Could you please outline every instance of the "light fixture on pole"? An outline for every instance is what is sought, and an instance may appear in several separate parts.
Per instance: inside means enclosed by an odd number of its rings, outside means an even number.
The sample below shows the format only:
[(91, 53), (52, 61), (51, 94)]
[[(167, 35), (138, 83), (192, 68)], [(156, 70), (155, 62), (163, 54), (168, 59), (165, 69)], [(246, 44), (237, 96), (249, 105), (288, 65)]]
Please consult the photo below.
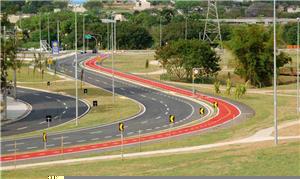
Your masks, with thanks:
[[(111, 51), (112, 61), (112, 86), (113, 100), (113, 104), (115, 101), (115, 97), (114, 80), (114, 52), (116, 48), (116, 41), (115, 43), (116, 39), (115, 37), (116, 35), (116, 20), (108, 19), (101, 19), (102, 23), (107, 23), (107, 24), (111, 23), (111, 47), (112, 53)], [(109, 42), (108, 43), (109, 45)]]
[(296, 63), (297, 67), (297, 74), (296, 72), (297, 76), (297, 120), (299, 117), (299, 47), (300, 43), (299, 41), (300, 39), (299, 34), (300, 36), (299, 32), (300, 34), (299, 29), (299, 23), (300, 19), (298, 16), (297, 21), (297, 65)]
[(273, 63), (274, 67), (273, 68), (273, 75), (274, 73), (273, 80), (274, 80), (273, 83), (274, 107), (274, 141), (276, 146), (278, 143), (278, 136), (277, 119), (277, 73), (276, 56), (276, 21), (276, 0), (274, 0), (273, 3), (273, 33), (274, 37), (273, 60), (274, 60)]
[(76, 94), (76, 126), (78, 126), (78, 78), (77, 80), (78, 76), (77, 78), (78, 74), (78, 68), (77, 53), (77, 8), (76, 10), (77, 5), (75, 5), (75, 78)]

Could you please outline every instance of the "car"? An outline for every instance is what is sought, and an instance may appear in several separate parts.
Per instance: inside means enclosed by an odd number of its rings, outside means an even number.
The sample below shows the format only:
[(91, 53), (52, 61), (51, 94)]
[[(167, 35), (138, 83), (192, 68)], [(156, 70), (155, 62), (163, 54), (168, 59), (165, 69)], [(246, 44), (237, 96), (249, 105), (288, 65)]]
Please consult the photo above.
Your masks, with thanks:
[(98, 53), (98, 51), (95, 47), (92, 51), (92, 53)]

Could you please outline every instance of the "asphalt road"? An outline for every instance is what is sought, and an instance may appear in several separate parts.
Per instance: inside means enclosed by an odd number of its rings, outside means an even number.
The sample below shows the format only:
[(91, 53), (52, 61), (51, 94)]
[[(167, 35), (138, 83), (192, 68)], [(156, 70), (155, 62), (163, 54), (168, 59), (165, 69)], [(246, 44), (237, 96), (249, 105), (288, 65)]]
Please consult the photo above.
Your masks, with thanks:
[[(22, 88), (17, 88), (17, 98), (22, 100), (28, 103), (32, 106), (32, 111), (24, 118), (20, 120), (6, 124), (1, 126), (1, 136), (7, 136), (25, 133), (43, 129), (48, 128), (48, 124), (46, 121), (46, 115), (51, 115), (52, 121), (49, 123), (50, 127), (58, 125), (66, 122), (71, 120), (75, 118), (75, 107), (74, 98), (58, 94), (51, 93)], [(85, 113), (89, 109), (88, 105), (81, 101), (79, 103), (79, 116)]]
[[(144, 134), (167, 129), (170, 127), (168, 117), (171, 114), (176, 116), (176, 121), (174, 127), (186, 124), (201, 117), (198, 112), (199, 108), (203, 107), (201, 104), (184, 98), (171, 95), (146, 87), (134, 84), (130, 82), (117, 79), (115, 79), (115, 92), (120, 95), (130, 98), (140, 103), (142, 110), (138, 115), (129, 119), (124, 119), (125, 127), (124, 137), (134, 136), (139, 134)], [(91, 128), (76, 130), (68, 132), (53, 134), (48, 135), (47, 149), (52, 148), (56, 148), (61, 146), (61, 139), (63, 135), (63, 144), (66, 148), (67, 146), (82, 145), (88, 143), (98, 142), (116, 139), (120, 139), (120, 133), (118, 129), (118, 122), (115, 123)], [(87, 70), (84, 71), (84, 81), (109, 91), (112, 91), (112, 81), (111, 77)], [(27, 152), (44, 149), (44, 144), (41, 136), (21, 139), (16, 141), (17, 145), (17, 152)], [(58, 66), (57, 71), (72, 77), (74, 76), (73, 56), (58, 61)], [(1, 151), (3, 155), (14, 153), (14, 141), (10, 140), (8, 141), (1, 141)], [(78, 55), (79, 61), (89, 58), (92, 54), (87, 54), (85, 55)], [(78, 73), (79, 78), (81, 70), (79, 66)], [(205, 114), (209, 111), (205, 110)]]

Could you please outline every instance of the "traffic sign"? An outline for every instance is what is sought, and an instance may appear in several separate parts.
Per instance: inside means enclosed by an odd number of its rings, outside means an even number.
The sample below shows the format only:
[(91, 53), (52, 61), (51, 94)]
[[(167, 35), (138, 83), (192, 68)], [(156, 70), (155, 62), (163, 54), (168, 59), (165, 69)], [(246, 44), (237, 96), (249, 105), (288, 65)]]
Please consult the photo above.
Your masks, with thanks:
[(50, 59), (49, 57), (47, 61), (48, 65), (49, 65), (53, 64), (53, 60), (50, 56)]
[(43, 132), (43, 142), (47, 142), (47, 136), (46, 132)]
[(204, 108), (201, 107), (199, 110), (199, 114), (202, 115), (203, 115), (205, 111), (204, 112)]
[(169, 121), (170, 123), (174, 123), (175, 121), (175, 116), (173, 115), (169, 115)]
[(99, 106), (98, 105), (98, 104), (97, 100), (94, 100), (93, 103), (93, 107)]
[(46, 115), (46, 122), (51, 122), (52, 120), (52, 116), (50, 115)]
[(125, 128), (124, 123), (120, 122), (119, 125), (119, 131), (122, 132), (123, 132)]
[(47, 84), (47, 86), (50, 86), (50, 81), (48, 81)]
[(85, 39), (89, 40), (92, 39), (92, 35), (88, 34), (86, 34), (84, 35)]
[(88, 89), (85, 88), (84, 90), (84, 94), (87, 94), (88, 93)]
[(213, 102), (213, 106), (214, 108), (218, 108), (218, 102)]
[(59, 54), (59, 45), (58, 41), (52, 41), (52, 54)]
[(17, 39), (22, 40), (24, 36), (22, 31), (18, 31), (20, 32), (16, 32)]

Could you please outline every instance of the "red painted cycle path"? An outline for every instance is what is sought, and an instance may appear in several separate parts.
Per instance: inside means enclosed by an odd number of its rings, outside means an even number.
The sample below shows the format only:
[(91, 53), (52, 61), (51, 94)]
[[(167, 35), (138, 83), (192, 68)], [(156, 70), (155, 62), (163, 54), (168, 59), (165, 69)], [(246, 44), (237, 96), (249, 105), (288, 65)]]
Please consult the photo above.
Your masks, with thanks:
[[(209, 102), (209, 103), (218, 102), (219, 107), (219, 111), (218, 115), (212, 118), (201, 123), (179, 129), (175, 129), (171, 131), (166, 131), (155, 134), (151, 134), (140, 137), (135, 137), (124, 139), (123, 144), (125, 145), (154, 140), (157, 140), (170, 137), (171, 136), (177, 136), (190, 133), (195, 132), (217, 126), (225, 123), (233, 119), (240, 114), (240, 110), (235, 106), (227, 102), (217, 98), (205, 96), (200, 94), (193, 95), (191, 91), (186, 90), (164, 84), (139, 77), (134, 75), (128, 74), (123, 73), (118, 71), (114, 71), (114, 75), (149, 86), (151, 86), (162, 89), (178, 93), (185, 96), (192, 97)], [(11, 155), (1, 156), (0, 161), (4, 162), (7, 161), (21, 160), (42, 157), (52, 156), (70, 153), (99, 149), (109, 148), (118, 146), (122, 145), (120, 140), (113, 140), (115, 141), (104, 142), (97, 144), (91, 144), (79, 146), (72, 147), (68, 147), (63, 149), (52, 149), (41, 151), (25, 153), (15, 155)], [(114, 70), (100, 66), (96, 64), (97, 60), (98, 59), (94, 58), (93, 59), (86, 61), (84, 65), (95, 70), (97, 70), (108, 73), (112, 73)]]

